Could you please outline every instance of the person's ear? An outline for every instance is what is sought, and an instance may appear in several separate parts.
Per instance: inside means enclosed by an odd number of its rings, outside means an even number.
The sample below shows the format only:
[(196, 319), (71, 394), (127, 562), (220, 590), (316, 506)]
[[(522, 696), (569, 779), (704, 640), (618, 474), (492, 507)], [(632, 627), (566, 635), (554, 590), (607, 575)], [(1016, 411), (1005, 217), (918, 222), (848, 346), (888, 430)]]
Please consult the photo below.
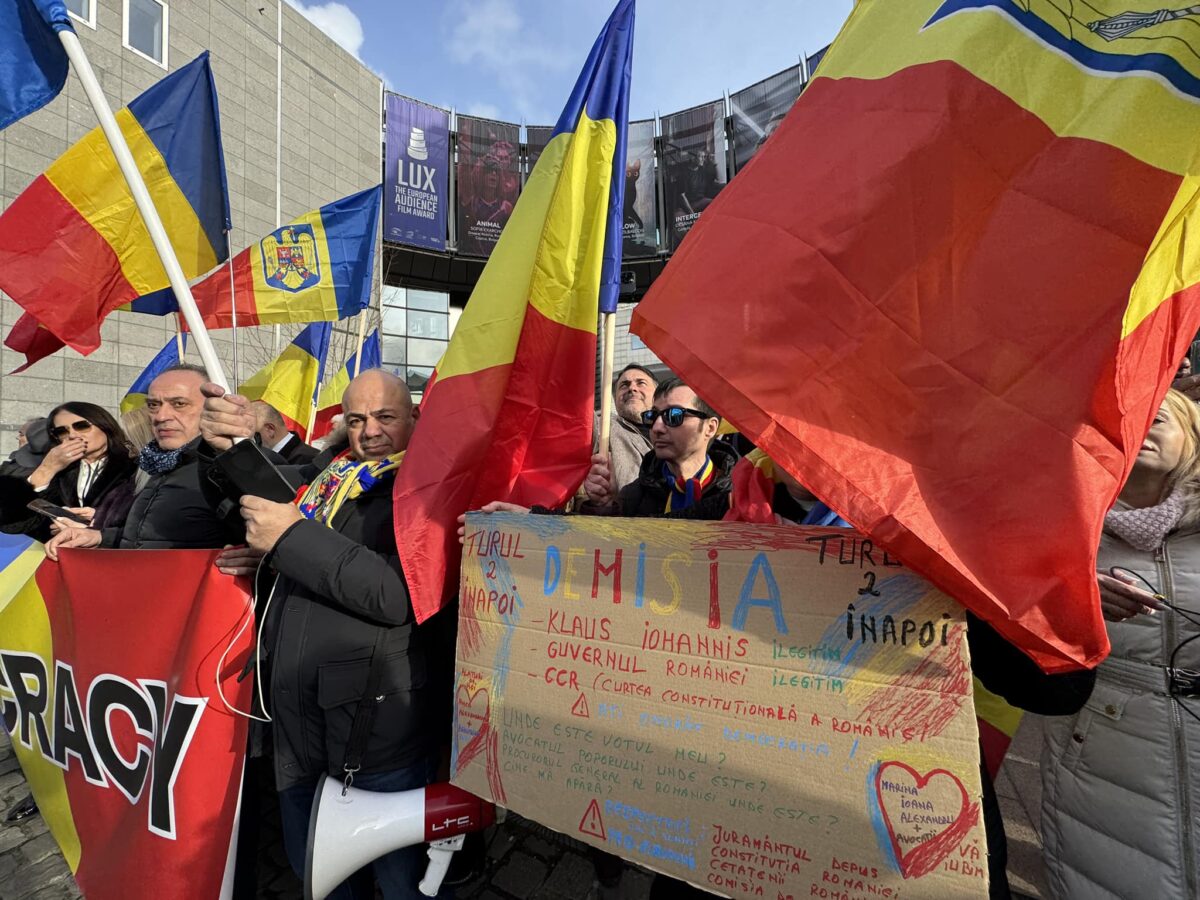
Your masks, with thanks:
[(714, 439), (719, 429), (721, 420), (718, 418), (709, 418), (704, 421), (704, 432), (706, 439), (710, 441)]

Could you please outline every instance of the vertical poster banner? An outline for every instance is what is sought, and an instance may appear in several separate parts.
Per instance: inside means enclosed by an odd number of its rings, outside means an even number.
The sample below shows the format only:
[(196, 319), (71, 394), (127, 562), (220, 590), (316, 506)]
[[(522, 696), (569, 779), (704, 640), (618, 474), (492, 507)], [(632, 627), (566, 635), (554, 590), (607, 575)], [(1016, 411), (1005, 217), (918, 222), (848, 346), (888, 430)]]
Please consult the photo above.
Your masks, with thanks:
[(810, 81), (814, 76), (818, 67), (829, 49), (830, 45), (827, 46), (808, 56), (806, 60), (807, 77)]
[(630, 122), (628, 130), (623, 223), (623, 255), (627, 258), (641, 258), (655, 256), (658, 248), (657, 195), (655, 173), (655, 123), (653, 119)]
[(697, 219), (727, 182), (724, 128), (724, 102), (719, 100), (670, 115), (662, 119), (663, 141), (663, 175), (669, 250), (675, 251)]
[(446, 245), (449, 174), (449, 112), (389, 92), (386, 96), (386, 162), (384, 200), (384, 239), (421, 248), (443, 251)]
[(514, 207), (520, 190), (519, 125), (465, 116), (458, 116), (458, 159), (456, 171), (458, 252), (467, 255), (488, 257)]
[(862, 536), (847, 529), (505, 514), (470, 514), (466, 524), (461, 583), (451, 772), (454, 784), (587, 843), (725, 896), (965, 900), (989, 896), (979, 749), (964, 612), (959, 605)]
[(735, 172), (739, 172), (749, 161), (761, 145), (779, 125), (800, 94), (802, 83), (799, 67), (791, 67), (735, 93), (730, 96), (734, 166)]
[(526, 180), (535, 167), (542, 152), (550, 140), (554, 130), (554, 126), (526, 126), (527, 140), (527, 165), (525, 170)]

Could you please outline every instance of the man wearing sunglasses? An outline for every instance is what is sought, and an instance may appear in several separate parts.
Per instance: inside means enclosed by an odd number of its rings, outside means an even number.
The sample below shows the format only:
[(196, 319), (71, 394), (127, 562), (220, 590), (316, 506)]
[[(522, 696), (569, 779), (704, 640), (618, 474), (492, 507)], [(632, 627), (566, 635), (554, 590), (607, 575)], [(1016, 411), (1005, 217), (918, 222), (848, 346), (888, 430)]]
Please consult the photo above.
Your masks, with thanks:
[(737, 459), (736, 453), (724, 444), (714, 441), (720, 422), (720, 416), (679, 379), (674, 378), (660, 384), (655, 391), (652, 408), (643, 413), (643, 422), (650, 430), (651, 449), (644, 457), (636, 480), (624, 487), (614, 484), (611, 468), (606, 460), (597, 458), (584, 484), (588, 499), (580, 511), (628, 516), (659, 517), (668, 515), (691, 518), (720, 519), (728, 509), (728, 497), (731, 487), (730, 474)]

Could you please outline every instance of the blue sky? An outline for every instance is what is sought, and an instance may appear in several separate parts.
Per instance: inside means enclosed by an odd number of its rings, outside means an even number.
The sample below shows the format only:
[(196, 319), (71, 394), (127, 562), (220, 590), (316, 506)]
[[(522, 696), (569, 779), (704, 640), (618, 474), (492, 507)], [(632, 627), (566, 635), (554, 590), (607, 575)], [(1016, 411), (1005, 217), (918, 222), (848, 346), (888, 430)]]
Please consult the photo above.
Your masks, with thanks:
[[(465, 113), (530, 124), (554, 124), (590, 47), (613, 5), (609, 0), (391, 0), (344, 0), (340, 2), (288, 0), (343, 46), (384, 77), (390, 89)], [(631, 99), (631, 119), (665, 114), (720, 97), (724, 90), (736, 90), (797, 62), (800, 53), (811, 53), (830, 42), (849, 13), (853, 0), (722, 0), (638, 0)]]

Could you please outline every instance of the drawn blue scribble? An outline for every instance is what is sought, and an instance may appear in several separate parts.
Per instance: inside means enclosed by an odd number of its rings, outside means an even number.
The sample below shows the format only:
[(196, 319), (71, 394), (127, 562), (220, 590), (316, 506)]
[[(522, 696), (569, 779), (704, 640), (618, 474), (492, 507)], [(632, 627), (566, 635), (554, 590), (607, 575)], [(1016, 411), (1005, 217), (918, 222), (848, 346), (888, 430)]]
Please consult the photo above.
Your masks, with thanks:
[[(926, 596), (929, 590), (929, 583), (911, 574), (901, 574), (876, 582), (875, 589), (879, 594), (878, 598), (863, 594), (854, 600), (854, 616), (857, 624), (859, 615), (873, 616), (880, 618), (890, 614), (894, 619), (903, 617)], [(857, 669), (868, 665), (869, 657), (881, 650), (893, 650), (887, 644), (867, 644), (857, 640), (850, 644), (840, 660), (814, 659), (813, 673), (833, 677), (843, 677), (849, 668)], [(847, 645), (845, 613), (830, 624), (818, 642), (822, 646), (840, 647)]]
[(560, 536), (571, 529), (571, 520), (565, 516), (498, 512), (487, 514), (473, 514), (469, 521), (472, 526), (477, 526), (482, 530), (506, 529), (514, 531), (519, 530), (531, 532), (544, 540)]
[(885, 821), (884, 814), (876, 788), (877, 777), (882, 764), (877, 760), (868, 770), (866, 782), (866, 806), (875, 838), (883, 856), (885, 864), (896, 872), (900, 872), (900, 864), (897, 858), (888, 827)]

